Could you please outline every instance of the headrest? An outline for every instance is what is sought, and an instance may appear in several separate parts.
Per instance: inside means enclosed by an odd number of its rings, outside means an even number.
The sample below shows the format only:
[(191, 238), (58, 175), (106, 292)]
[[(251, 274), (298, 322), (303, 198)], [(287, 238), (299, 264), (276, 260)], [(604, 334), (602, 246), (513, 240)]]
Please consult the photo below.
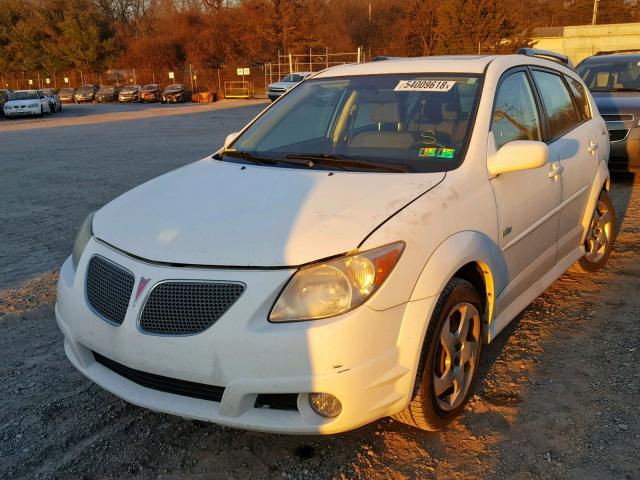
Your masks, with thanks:
[(401, 122), (400, 112), (398, 103), (394, 102), (390, 102), (386, 103), (382, 103), (374, 104), (371, 110), (371, 120), (376, 123), (388, 124), (397, 123)]
[(423, 121), (458, 120), (459, 115), (459, 106), (456, 101), (449, 100), (445, 97), (435, 96), (430, 96), (423, 105), (420, 119)]

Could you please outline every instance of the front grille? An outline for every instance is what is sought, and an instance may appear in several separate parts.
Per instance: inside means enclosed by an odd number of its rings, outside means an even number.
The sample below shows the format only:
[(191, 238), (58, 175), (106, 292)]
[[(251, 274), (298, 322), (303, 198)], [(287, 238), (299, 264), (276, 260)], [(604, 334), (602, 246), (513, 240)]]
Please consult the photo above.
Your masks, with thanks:
[(131, 272), (100, 256), (93, 256), (89, 263), (86, 282), (87, 298), (90, 305), (105, 319), (118, 325), (122, 323), (125, 317), (134, 284), (134, 276)]
[(601, 114), (602, 118), (607, 122), (611, 122), (618, 121), (616, 122), (625, 121), (633, 121), (634, 117), (633, 114)]
[(168, 393), (217, 402), (221, 401), (225, 388), (211, 385), (181, 380), (136, 370), (118, 363), (96, 352), (92, 352), (96, 361), (115, 373), (135, 383), (144, 387)]
[(163, 282), (153, 288), (144, 306), (140, 319), (140, 327), (142, 331), (155, 334), (166, 335), (187, 335), (201, 333), (214, 324), (237, 300), (245, 290), (244, 284), (234, 283), (194, 282)]
[(629, 129), (611, 129), (613, 130), (609, 130), (609, 136), (610, 142), (621, 141), (625, 139), (626, 139), (627, 135), (628, 135)]

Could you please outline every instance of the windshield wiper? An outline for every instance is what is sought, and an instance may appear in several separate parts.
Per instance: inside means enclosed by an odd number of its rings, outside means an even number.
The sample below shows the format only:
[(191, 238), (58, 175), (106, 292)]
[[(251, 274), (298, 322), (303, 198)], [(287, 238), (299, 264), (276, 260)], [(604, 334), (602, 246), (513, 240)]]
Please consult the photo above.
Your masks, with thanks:
[(277, 160), (270, 158), (257, 156), (249, 152), (243, 151), (225, 150), (216, 158), (224, 161), (223, 156), (229, 156), (235, 158), (239, 158), (245, 160), (251, 161), (258, 165), (273, 165), (277, 164)]
[(314, 163), (321, 163), (327, 165), (339, 167), (346, 170), (348, 167), (357, 168), (364, 168), (370, 170), (407, 173), (407, 166), (393, 165), (354, 158), (347, 158), (333, 154), (290, 154), (286, 156), (288, 160), (296, 161), (307, 164), (309, 167), (313, 167)]

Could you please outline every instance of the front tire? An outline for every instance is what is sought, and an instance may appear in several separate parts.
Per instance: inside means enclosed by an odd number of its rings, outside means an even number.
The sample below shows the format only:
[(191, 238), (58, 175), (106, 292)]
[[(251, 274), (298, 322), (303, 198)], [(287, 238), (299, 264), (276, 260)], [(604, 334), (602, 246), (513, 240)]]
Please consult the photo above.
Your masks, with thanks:
[(474, 287), (463, 279), (453, 278), (446, 286), (441, 294), (433, 312), (421, 354), (416, 381), (417, 392), (405, 410), (393, 416), (396, 420), (427, 431), (438, 431), (446, 427), (462, 411), (467, 400), (478, 368), (482, 345), (483, 317), (480, 297)]
[(579, 264), (582, 269), (587, 272), (594, 272), (601, 269), (604, 265), (609, 257), (612, 250), (616, 235), (616, 220), (614, 207), (607, 191), (602, 190), (596, 204), (585, 240), (585, 255), (579, 260)]

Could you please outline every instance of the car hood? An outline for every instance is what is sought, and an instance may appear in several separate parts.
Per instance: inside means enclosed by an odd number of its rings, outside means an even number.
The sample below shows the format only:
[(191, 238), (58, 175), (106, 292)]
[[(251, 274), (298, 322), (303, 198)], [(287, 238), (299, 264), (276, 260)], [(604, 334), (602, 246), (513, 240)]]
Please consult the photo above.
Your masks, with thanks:
[(601, 114), (632, 113), (640, 113), (640, 92), (593, 92), (593, 96), (597, 106)]
[(269, 84), (269, 88), (282, 88), (289, 89), (293, 87), (298, 83), (300, 82), (274, 82), (276, 83)]
[(295, 266), (353, 250), (375, 228), (408, 203), (440, 182), (445, 177), (444, 173), (413, 174), (338, 172), (234, 164), (205, 159), (150, 181), (115, 199), (97, 212), (92, 223), (96, 238), (128, 253), (152, 261), (194, 265), (264, 267)]
[(10, 100), (8, 101), (3, 105), (7, 106), (18, 107), (27, 106), (36, 103), (36, 104), (40, 104), (40, 100), (38, 99), (31, 99), (27, 100)]

